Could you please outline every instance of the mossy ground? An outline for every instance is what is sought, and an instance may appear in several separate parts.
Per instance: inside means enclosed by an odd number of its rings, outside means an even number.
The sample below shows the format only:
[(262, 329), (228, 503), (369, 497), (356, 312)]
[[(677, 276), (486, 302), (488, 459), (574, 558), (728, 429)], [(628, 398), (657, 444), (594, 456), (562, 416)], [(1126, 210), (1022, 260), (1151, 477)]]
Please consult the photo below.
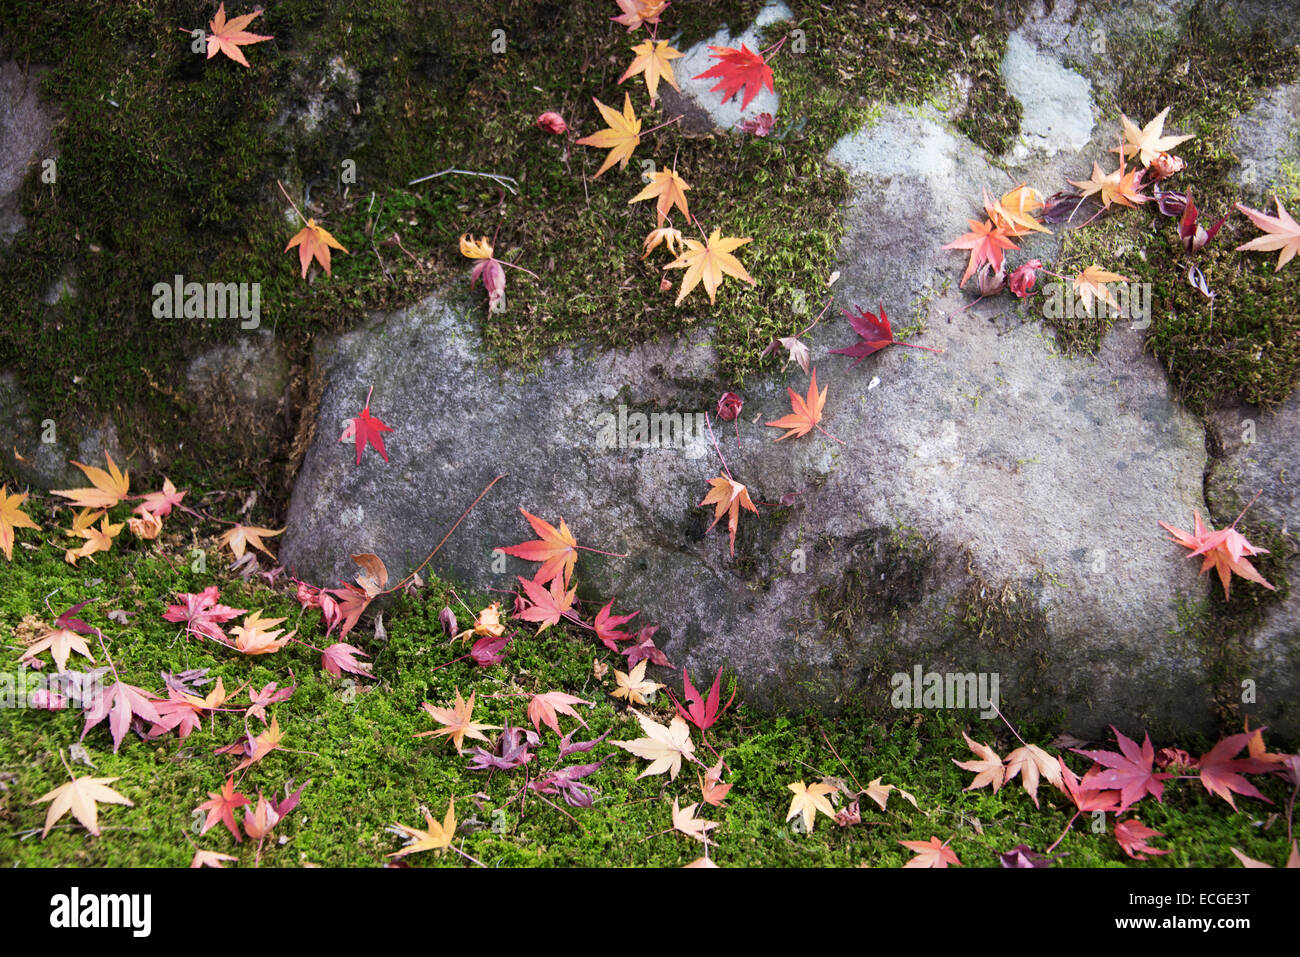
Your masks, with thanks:
[[(792, 4), (807, 47), (789, 45), (774, 58), (786, 138), (682, 137), (674, 125), (644, 138), (629, 168), (592, 179), (603, 153), (539, 131), (531, 121), (546, 109), (560, 110), (577, 132), (590, 133), (602, 125), (590, 97), (616, 102), (628, 89), (646, 129), (672, 118), (650, 107), (640, 78), (615, 87), (633, 41), (600, 1), (493, 3), (489, 17), (476, 2), (350, 4), (301, 0), (275, 4), (252, 27), (276, 39), (248, 47), (253, 69), (196, 54), (180, 28), (203, 28), (212, 12), (207, 2), (172, 0), (146, 7), (103, 0), (58, 5), (2, 0), (0, 30), (17, 61), (46, 67), (42, 88), (64, 113), (56, 129), (57, 182), (44, 185), (33, 171), (23, 197), (28, 226), (0, 264), (0, 295), (14, 307), (0, 331), (0, 366), (15, 369), (45, 416), (75, 426), (78, 413), (112, 411), (128, 448), (163, 447), (175, 477), (237, 487), (282, 464), (180, 447), (194, 414), (182, 388), (183, 360), (199, 346), (241, 335), (236, 321), (154, 319), (152, 285), (181, 273), (187, 280), (261, 283), (264, 320), (301, 364), (313, 335), (350, 327), (372, 310), (400, 306), (468, 272), (455, 240), (463, 231), (495, 237), (497, 254), (541, 274), (540, 282), (511, 271), (508, 312), (484, 323), (484, 341), (499, 361), (528, 367), (553, 345), (580, 340), (611, 346), (711, 322), (726, 374), (741, 382), (773, 335), (786, 335), (809, 321), (795, 304), (817, 302), (838, 252), (847, 179), (823, 158), (834, 139), (857, 126), (877, 99), (923, 100), (943, 90), (954, 68), (970, 76), (983, 112), (972, 133), (1003, 139), (1016, 111), (996, 76), (1007, 29), (993, 2)], [(659, 263), (639, 259), (639, 239), (654, 223), (650, 208), (626, 203), (639, 188), (642, 159), (675, 164), (692, 186), (691, 208), (707, 227), (754, 238), (742, 258), (759, 285), (726, 284), (709, 308), (698, 293), (680, 307), (658, 289)], [(284, 245), (294, 231), (276, 180), (352, 252), (333, 257), (333, 275), (304, 283)], [(683, 46), (728, 23), (741, 30), (761, 5), (753, 0), (674, 6), (663, 28)], [(519, 182), (516, 196), (479, 177), (450, 175), (410, 188), (408, 180), (449, 167), (506, 174)], [(76, 297), (45, 306), (41, 296), (65, 273), (75, 274)], [(345, 159), (356, 162), (356, 184), (339, 180)], [(491, 49), (497, 29), (504, 31), (505, 52)]]
[[(1162, 361), (1189, 410), (1203, 415), (1218, 401), (1236, 396), (1267, 408), (1283, 402), (1300, 381), (1300, 270), (1275, 270), (1278, 255), (1236, 251), (1236, 247), (1261, 233), (1231, 205), (1239, 201), (1260, 209), (1230, 178), (1239, 161), (1232, 121), (1252, 107), (1258, 90), (1300, 78), (1300, 49), (1279, 47), (1266, 32), (1251, 34), (1194, 9), (1180, 39), (1159, 32), (1130, 38), (1114, 46), (1115, 60), (1124, 64), (1113, 102), (1101, 103), (1103, 116), (1125, 114), (1142, 122), (1171, 106), (1167, 128), (1196, 135), (1176, 150), (1188, 166), (1165, 186), (1192, 193), (1206, 229), (1226, 212), (1233, 212), (1214, 242), (1190, 256), (1179, 241), (1176, 220), (1159, 214), (1153, 202), (1139, 209), (1119, 209), (1090, 225), (1067, 231), (1057, 272), (1071, 276), (1092, 263), (1153, 287), (1151, 326), (1147, 333), (1147, 347)], [(1095, 350), (1112, 322), (1108, 316), (1053, 320), (1060, 340), (1069, 351)], [(1210, 300), (1187, 280), (1190, 266), (1200, 269), (1215, 299)], [(1292, 209), (1300, 197), (1300, 182), (1277, 194)], [(1108, 170), (1116, 157), (1098, 160)]]
[[(593, 661), (619, 664), (581, 631), (519, 635), (502, 665), (481, 669), (466, 661), (437, 668), (464, 651), (444, 637), (437, 617), (445, 604), (462, 611), (448, 585), (436, 580), (383, 610), (386, 641), (376, 640), (368, 619), (348, 637), (373, 656), (375, 680), (345, 683), (321, 671), (318, 654), (297, 643), (274, 655), (249, 659), (185, 635), (160, 617), (175, 593), (220, 584), (223, 603), (286, 617), (308, 644), (325, 644), (318, 612), (302, 612), (290, 593), (192, 570), (191, 546), (212, 546), (190, 534), (188, 516), (173, 515), (159, 543), (120, 539), (114, 550), (76, 568), (66, 565), (53, 526), (67, 521), (69, 511), (35, 498), (30, 510), (47, 532), (21, 532), (14, 562), (0, 565), (0, 649), (4, 673), (13, 677), (34, 623), (89, 597), (83, 618), (104, 630), (109, 652), (123, 680), (157, 691), (162, 672), (206, 667), (229, 688), (295, 685), (293, 697), (270, 708), (284, 734), (283, 750), (273, 752), (239, 779), (243, 793), (276, 792), (311, 779), (300, 805), (261, 850), (264, 866), (376, 866), (402, 845), (390, 824), (422, 825), (422, 804), (439, 819), (454, 796), (459, 824), (457, 847), (487, 865), (680, 866), (700, 856), (696, 843), (668, 830), (672, 798), (685, 805), (699, 800), (695, 767), (676, 778), (638, 776), (647, 764), (608, 743), (640, 736), (636, 721), (609, 693), (614, 682), (593, 676)], [(997, 866), (996, 854), (1022, 842), (1041, 850), (1055, 841), (1071, 816), (1065, 799), (1047, 786), (1036, 810), (1021, 789), (964, 791), (972, 776), (952, 763), (971, 759), (960, 739), (962, 729), (1005, 752), (1015, 745), (1005, 728), (964, 713), (902, 712), (888, 722), (855, 720), (853, 708), (835, 718), (761, 715), (742, 699), (707, 734), (729, 765), (733, 789), (724, 809), (704, 808), (701, 816), (720, 822), (713, 858), (724, 866), (902, 865), (910, 856), (896, 841), (947, 838), (966, 866)], [(102, 836), (93, 839), (68, 819), (40, 840), (46, 807), (30, 803), (67, 780), (62, 760), (83, 729), (80, 712), (4, 708), (0, 721), (0, 862), (23, 865), (185, 865), (198, 847), (234, 854), (250, 866), (257, 850), (247, 842), (238, 847), (222, 826), (198, 836), (193, 810), (225, 781), (237, 758), (213, 753), (244, 732), (240, 712), (220, 713), (181, 743), (172, 735), (148, 742), (129, 731), (115, 756), (106, 724), (91, 730), (83, 742), (95, 768), (74, 765), (75, 773), (120, 778), (114, 785), (135, 807), (101, 807)], [(606, 760), (588, 781), (600, 790), (593, 808), (577, 809), (528, 793), (521, 806), (524, 772), (472, 772), (446, 739), (414, 737), (436, 726), (419, 703), (450, 704), (457, 690), (476, 695), (475, 719), (492, 724), (525, 724), (523, 694), (561, 689), (595, 703), (580, 709), (593, 737), (610, 732), (604, 743), (563, 763)], [(1192, 781), (1171, 782), (1164, 804), (1145, 801), (1138, 812), (1143, 822), (1164, 832), (1170, 853), (1140, 866), (1233, 866), (1229, 846), (1270, 862), (1285, 858), (1285, 818), (1274, 813), (1287, 796), (1279, 781), (1260, 782), (1275, 806), (1244, 800), (1236, 813)], [(792, 782), (826, 775), (867, 783), (877, 776), (916, 795), (917, 809), (893, 796), (885, 813), (864, 801), (862, 825), (842, 829), (823, 818), (807, 836), (785, 824)], [(1110, 836), (1092, 832), (1090, 820), (1077, 822), (1058, 848), (1064, 866), (1130, 865)], [(422, 855), (409, 859), (414, 866), (466, 866), (465, 857)], [(534, 769), (555, 764), (557, 740), (546, 730)], [(672, 708), (662, 695), (645, 710), (666, 724)], [(1020, 727), (1024, 739), (1049, 744), (1041, 728)], [(129, 612), (128, 626), (106, 619), (115, 608)], [(1206, 741), (1164, 742), (1198, 753)], [(225, 559), (209, 550), (207, 568), (218, 569)], [(461, 594), (477, 610), (488, 598)], [(564, 731), (578, 726), (561, 716)]]

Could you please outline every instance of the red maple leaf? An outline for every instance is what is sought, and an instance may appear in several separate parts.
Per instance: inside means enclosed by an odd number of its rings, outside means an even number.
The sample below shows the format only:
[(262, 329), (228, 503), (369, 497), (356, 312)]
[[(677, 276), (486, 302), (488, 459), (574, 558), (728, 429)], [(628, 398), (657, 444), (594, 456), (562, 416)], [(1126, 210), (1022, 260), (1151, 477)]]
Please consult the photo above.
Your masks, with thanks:
[(372, 677), (367, 664), (357, 661), (355, 656), (369, 657), (362, 650), (350, 644), (342, 642), (336, 642), (322, 651), (322, 667), (335, 678), (341, 677), (341, 671), (368, 677)]
[(968, 219), (971, 231), (954, 241), (941, 247), (946, 250), (953, 249), (961, 249), (970, 250), (969, 262), (959, 286), (963, 286), (973, 273), (983, 265), (987, 263), (995, 274), (1003, 270), (1004, 250), (1021, 248), (1010, 241), (1001, 224), (995, 226), (991, 219), (981, 223)]
[(710, 92), (722, 91), (722, 102), (727, 102), (743, 88), (745, 92), (741, 107), (742, 112), (764, 87), (774, 93), (773, 74), (760, 52), (750, 51), (744, 43), (739, 50), (733, 48), (710, 46), (711, 56), (719, 60), (714, 66), (693, 79), (719, 78), (719, 83), (711, 88)]
[(181, 600), (181, 604), (170, 605), (163, 615), (163, 619), (170, 622), (184, 622), (187, 626), (187, 633), (199, 635), (229, 646), (230, 640), (221, 628), (221, 624), (246, 613), (245, 609), (233, 608), (219, 604), (220, 597), (217, 585), (212, 585), (198, 593), (177, 593), (177, 598)]
[(593, 626), (597, 637), (610, 651), (619, 652), (618, 641), (632, 641), (634, 636), (625, 632), (616, 630), (618, 626), (624, 624), (639, 614), (638, 610), (628, 615), (616, 616), (611, 613), (613, 598), (597, 614), (593, 622)]
[(687, 708), (683, 707), (669, 691), (669, 695), (679, 715), (703, 731), (712, 726), (720, 715), (726, 711), (734, 701), (735, 691), (725, 704), (719, 710), (721, 667), (719, 668), (706, 701), (690, 681), (687, 669), (683, 667), (684, 696), (687, 700)]
[(1232, 792), (1245, 796), (1257, 798), (1268, 803), (1273, 803), (1239, 773), (1264, 773), (1273, 769), (1269, 763), (1255, 758), (1234, 759), (1235, 755), (1262, 729), (1255, 732), (1245, 732), (1230, 736), (1220, 741), (1208, 752), (1199, 759), (1200, 780), (1209, 792), (1220, 796), (1236, 810)]
[(157, 699), (142, 689), (125, 684), (119, 680), (108, 690), (99, 690), (87, 712), (81, 739), (92, 728), (111, 715), (109, 724), (116, 754), (134, 715), (153, 723), (161, 723), (162, 719), (155, 707)]
[(220, 792), (209, 792), (210, 800), (199, 805), (198, 810), (206, 810), (208, 814), (204, 825), (200, 833), (204, 834), (219, 821), (229, 829), (237, 844), (243, 841), (233, 813), (237, 809), (250, 803), (246, 795), (234, 790), (234, 782), (232, 777), (227, 779)]
[(1080, 781), (1065, 763), (1062, 757), (1058, 756), (1065, 792), (1080, 812), (1090, 812), (1099, 810), (1109, 812), (1118, 812), (1119, 791), (1099, 789), (1095, 787), (1096, 775), (1090, 770)]
[(842, 354), (858, 358), (855, 366), (872, 354), (894, 344), (902, 345), (934, 352), (943, 352), (941, 350), (896, 340), (882, 303), (879, 307), (879, 317), (856, 306), (859, 314), (855, 315), (846, 310), (842, 311), (861, 340), (852, 346), (841, 349), (831, 350), (831, 354)]
[(1112, 726), (1112, 730), (1122, 753), (1107, 751), (1087, 751), (1076, 748), (1071, 749), (1108, 769), (1097, 774), (1093, 781), (1096, 787), (1104, 789), (1120, 788), (1121, 792), (1119, 811), (1123, 811), (1149, 793), (1158, 801), (1162, 800), (1163, 782), (1174, 775), (1153, 772), (1155, 752), (1147, 734), (1141, 747)]
[(527, 594), (527, 598), (531, 605), (520, 612), (518, 617), (528, 621), (539, 622), (538, 635), (550, 626), (558, 623), (567, 611), (571, 609), (577, 588), (564, 592), (561, 580), (558, 576), (552, 580), (549, 591), (536, 582), (517, 576)]
[(347, 420), (346, 427), (340, 437), (340, 443), (355, 438), (356, 454), (356, 464), (360, 464), (363, 452), (367, 442), (378, 451), (385, 462), (388, 460), (381, 433), (395, 430), (377, 418), (370, 415), (369, 405), (373, 387), (368, 392), (365, 406), (359, 415), (352, 419)]
[(1169, 850), (1162, 850), (1147, 845), (1148, 838), (1163, 836), (1163, 832), (1157, 831), (1143, 824), (1136, 818), (1115, 823), (1114, 835), (1120, 846), (1129, 857), (1139, 860), (1147, 860), (1147, 854), (1158, 855), (1168, 854)]

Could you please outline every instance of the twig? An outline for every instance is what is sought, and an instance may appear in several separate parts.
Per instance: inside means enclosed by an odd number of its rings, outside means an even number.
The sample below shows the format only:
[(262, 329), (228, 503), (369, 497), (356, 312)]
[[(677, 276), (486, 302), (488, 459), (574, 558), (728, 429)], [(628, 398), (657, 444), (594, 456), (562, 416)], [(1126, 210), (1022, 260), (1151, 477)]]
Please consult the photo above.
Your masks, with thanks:
[(398, 583), (390, 588), (378, 593), (380, 595), (389, 594), (402, 588), (430, 562), (440, 549), (478, 503), (496, 483), (505, 477), (507, 473), (503, 473), (495, 478), (486, 486), (475, 500), (462, 514), (421, 564)]
[(517, 190), (508, 184), (513, 183), (516, 187), (519, 183), (514, 178), (501, 174), (469, 171), (453, 168), (449, 168), (442, 171), (417, 178), (408, 182), (408, 187), (448, 174), (455, 174), (477, 176), (491, 179), (500, 186), (508, 190), (513, 194), (517, 196)]

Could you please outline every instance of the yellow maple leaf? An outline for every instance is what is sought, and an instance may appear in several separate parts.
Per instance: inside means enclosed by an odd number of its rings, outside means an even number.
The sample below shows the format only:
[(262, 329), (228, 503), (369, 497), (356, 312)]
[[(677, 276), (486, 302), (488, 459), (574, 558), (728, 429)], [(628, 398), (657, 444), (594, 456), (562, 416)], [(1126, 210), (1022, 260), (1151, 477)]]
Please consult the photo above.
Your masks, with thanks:
[(612, 696), (626, 699), (629, 704), (647, 704), (646, 700), (643, 696), (665, 686), (661, 683), (645, 679), (645, 673), (648, 659), (643, 659), (627, 673), (615, 669), (617, 688), (611, 692)]
[(1171, 108), (1167, 107), (1144, 127), (1139, 129), (1126, 115), (1120, 114), (1125, 137), (1125, 142), (1116, 151), (1121, 153), (1123, 158), (1138, 155), (1140, 163), (1147, 167), (1155, 157), (1194, 137), (1194, 135), (1162, 136), (1164, 122)]
[(328, 276), (332, 275), (330, 247), (349, 253), (327, 230), (315, 223), (314, 219), (308, 219), (305, 226), (289, 241), (284, 251), (298, 246), (302, 279), (306, 277), (313, 258), (318, 261)]
[(616, 162), (620, 162), (620, 169), (625, 169), (640, 139), (641, 120), (636, 116), (630, 101), (630, 95), (625, 93), (625, 102), (622, 114), (593, 97), (594, 101), (609, 127), (576, 141), (578, 145), (587, 145), (611, 150), (593, 178), (597, 178)]
[(125, 527), (125, 523), (111, 524), (105, 514), (101, 519), (99, 528), (88, 528), (79, 531), (78, 535), (86, 539), (86, 543), (76, 550), (71, 549), (65, 550), (65, 561), (70, 564), (75, 565), (78, 558), (91, 556), (95, 553), (111, 549), (113, 539)]
[(1108, 174), (1104, 173), (1095, 161), (1091, 178), (1084, 181), (1068, 181), (1079, 189), (1085, 198), (1095, 194), (1099, 195), (1103, 205), (1106, 209), (1113, 203), (1128, 207), (1133, 207), (1151, 198), (1141, 193), (1136, 181), (1143, 171), (1137, 166), (1127, 172), (1122, 158), (1118, 169)]
[(440, 854), (449, 847), (454, 837), (456, 826), (453, 797), (450, 802), (444, 821), (440, 824), (435, 820), (427, 809), (422, 809), (427, 825), (427, 830), (421, 830), (396, 823), (392, 826), (401, 832), (412, 841), (398, 852), (390, 853), (388, 857), (399, 858), (415, 853), (432, 850)]
[(58, 628), (47, 631), (45, 635), (29, 646), (19, 660), (24, 661), (33, 660), (41, 653), (48, 650), (60, 672), (66, 671), (68, 658), (73, 651), (93, 661), (94, 659), (83, 636), (66, 628)]
[(1006, 236), (1017, 237), (1023, 236), (1032, 231), (1051, 233), (1048, 229), (1041, 225), (1032, 215), (1035, 210), (1042, 208), (1043, 204), (1038, 197), (1037, 191), (1025, 184), (1021, 185), (1003, 195), (996, 203), (991, 204), (985, 194), (985, 204), (991, 220), (997, 225), (1002, 227), (1002, 231)]
[(120, 472), (110, 454), (105, 451), (109, 472), (92, 466), (88, 466), (74, 460), (70, 463), (82, 470), (94, 487), (65, 490), (52, 490), (53, 494), (70, 499), (72, 505), (80, 507), (98, 508), (110, 508), (116, 505), (127, 496), (129, 489), (129, 473)]
[(668, 727), (660, 724), (640, 713), (634, 712), (646, 736), (630, 741), (614, 741), (610, 743), (652, 762), (637, 778), (669, 772), (670, 779), (675, 779), (680, 770), (683, 757), (694, 760), (694, 744), (690, 737), (689, 727), (679, 715), (675, 715)]
[(493, 258), (494, 251), (493, 247), (486, 236), (482, 236), (478, 240), (474, 240), (471, 234), (462, 234), (459, 239), (459, 246), (461, 254), (467, 258), (478, 259), (489, 259)]
[(14, 529), (19, 528), (39, 529), (38, 525), (25, 513), (21, 510), (21, 505), (28, 497), (26, 493), (9, 495), (7, 491), (7, 485), (0, 485), (0, 551), (4, 552), (6, 559), (11, 561), (14, 542)]
[(715, 229), (704, 244), (692, 239), (682, 239), (688, 249), (664, 269), (685, 268), (686, 272), (675, 305), (679, 305), (688, 294), (702, 281), (712, 305), (715, 301), (715, 293), (724, 275), (729, 275), (754, 285), (758, 285), (732, 253), (736, 249), (752, 240), (748, 237), (743, 238), (721, 237), (719, 230)]
[(57, 821), (69, 811), (92, 835), (100, 835), (97, 817), (97, 803), (111, 803), (133, 806), (133, 802), (106, 785), (119, 781), (119, 777), (99, 778), (84, 777), (80, 778), (73, 776), (71, 781), (50, 791), (31, 804), (50, 803), (42, 836), (43, 840)]
[(296, 635), (296, 629), (281, 637), (284, 629), (275, 629), (274, 626), (283, 622), (285, 618), (264, 619), (260, 617), (261, 611), (248, 612), (243, 624), (230, 628), (236, 649), (248, 655), (258, 655), (272, 653), (280, 650)]
[(667, 40), (647, 40), (632, 47), (632, 51), (637, 55), (618, 81), (619, 85), (633, 75), (644, 74), (652, 107), (657, 97), (658, 82), (661, 78), (676, 90), (680, 91), (674, 75), (671, 60), (681, 58), (683, 54), (670, 46)]
[(243, 558), (247, 546), (257, 548), (272, 558), (276, 557), (269, 550), (262, 541), (262, 537), (269, 537), (281, 534), (286, 529), (272, 530), (255, 526), (246, 526), (237, 524), (220, 537), (218, 545), (229, 547), (236, 559)]
[(1072, 282), (1073, 289), (1083, 302), (1086, 309), (1091, 309), (1094, 299), (1100, 299), (1116, 310), (1121, 307), (1107, 287), (1108, 282), (1129, 282), (1128, 278), (1118, 274), (1104, 270), (1094, 263), (1085, 268)]
[(641, 258), (645, 259), (662, 242), (673, 256), (679, 256), (683, 238), (680, 231), (671, 227), (661, 227), (653, 230), (648, 233), (643, 243), (644, 252)]
[(823, 782), (815, 782), (810, 786), (805, 786), (804, 782), (799, 781), (787, 785), (794, 795), (786, 819), (788, 821), (802, 814), (805, 832), (810, 833), (814, 827), (815, 817), (818, 811), (834, 819), (836, 812), (826, 797), (835, 790)]
[(689, 223), (690, 217), (685, 191), (692, 189), (678, 174), (676, 169), (658, 171), (651, 175), (649, 184), (628, 202), (630, 204), (652, 198), (656, 199), (657, 227), (661, 227), (669, 211), (675, 204)]

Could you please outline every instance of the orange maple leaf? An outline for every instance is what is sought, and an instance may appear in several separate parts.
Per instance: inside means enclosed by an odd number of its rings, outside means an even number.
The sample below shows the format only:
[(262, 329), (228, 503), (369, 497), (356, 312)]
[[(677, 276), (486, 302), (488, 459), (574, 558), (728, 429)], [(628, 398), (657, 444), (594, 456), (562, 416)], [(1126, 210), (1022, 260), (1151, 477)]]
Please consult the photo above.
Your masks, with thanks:
[(961, 287), (983, 265), (987, 263), (995, 273), (1003, 270), (1004, 250), (1021, 248), (1009, 240), (1008, 234), (1001, 225), (995, 225), (991, 218), (982, 224), (973, 220), (967, 220), (971, 231), (954, 241), (940, 248), (945, 249), (963, 249), (970, 250), (968, 265), (959, 284)]
[(1225, 594), (1225, 600), (1230, 597), (1230, 583), (1232, 573), (1272, 590), (1276, 590), (1254, 567), (1246, 556), (1260, 554), (1268, 554), (1267, 550), (1254, 547), (1233, 526), (1216, 531), (1207, 528), (1202, 521), (1198, 510), (1194, 510), (1194, 531), (1190, 533), (1161, 521), (1157, 523), (1171, 533), (1171, 541), (1193, 550), (1188, 557), (1201, 555), (1205, 557), (1199, 574), (1203, 574), (1212, 567), (1219, 575)]
[(73, 506), (99, 509), (113, 507), (127, 496), (129, 489), (129, 472), (123, 472), (118, 469), (110, 454), (106, 450), (105, 455), (109, 471), (105, 471), (96, 467), (88, 466), (74, 460), (71, 463), (80, 469), (87, 477), (94, 487), (65, 490), (52, 490), (53, 494), (70, 499)]
[(465, 737), (488, 742), (488, 738), (482, 734), (483, 730), (498, 729), (500, 727), (473, 722), (472, 717), (476, 693), (472, 692), (468, 702), (464, 701), (457, 687), (455, 704), (449, 708), (440, 708), (423, 701), (422, 706), (426, 712), (445, 727), (429, 731), (416, 733), (414, 737), (435, 736), (447, 736), (452, 740), (459, 754), (463, 754), (463, 742)]
[(656, 198), (657, 227), (661, 227), (671, 208), (676, 205), (689, 222), (690, 215), (685, 191), (692, 189), (678, 174), (676, 169), (658, 171), (652, 174), (650, 183), (639, 193), (629, 201), (629, 205), (636, 202)]
[(1143, 173), (1143, 168), (1136, 166), (1127, 172), (1122, 158), (1118, 169), (1106, 175), (1095, 161), (1091, 178), (1084, 181), (1068, 181), (1073, 185), (1079, 188), (1084, 198), (1099, 193), (1104, 208), (1108, 208), (1113, 202), (1130, 208), (1147, 201), (1152, 197), (1141, 193), (1137, 180)]
[(38, 525), (25, 513), (21, 510), (21, 506), (27, 497), (27, 493), (8, 495), (7, 485), (0, 485), (0, 551), (4, 552), (6, 559), (12, 561), (12, 552), (14, 541), (14, 529), (19, 528), (39, 529)]
[(250, 66), (239, 47), (272, 39), (272, 36), (254, 34), (246, 31), (246, 27), (258, 16), (262, 13), (260, 9), (252, 13), (235, 17), (227, 21), (223, 2), (209, 25), (209, 32), (207, 38), (207, 58), (211, 60), (219, 51), (246, 68)]
[(906, 868), (945, 868), (952, 864), (960, 866), (961, 863), (956, 854), (944, 843), (940, 843), (936, 837), (932, 836), (930, 841), (898, 841), (917, 855), (902, 866)]
[(679, 305), (702, 280), (711, 304), (715, 302), (715, 295), (724, 275), (730, 275), (754, 285), (758, 284), (747, 272), (732, 251), (751, 241), (750, 237), (722, 237), (719, 230), (715, 229), (704, 244), (692, 239), (681, 239), (688, 249), (663, 269), (686, 268), (686, 272), (675, 305)]
[(814, 366), (807, 398), (801, 397), (792, 389), (787, 388), (792, 406), (792, 413), (774, 421), (765, 423), (769, 427), (781, 428), (789, 430), (775, 441), (781, 441), (792, 436), (801, 438), (814, 428), (836, 441), (845, 444), (819, 426), (828, 389), (824, 386), (819, 395), (817, 390), (816, 371)]
[(656, 100), (658, 84), (661, 78), (676, 90), (680, 91), (670, 60), (681, 58), (683, 54), (670, 46), (667, 40), (648, 40), (633, 47), (632, 51), (638, 54), (618, 81), (620, 83), (632, 76), (644, 73), (652, 106)]
[(738, 525), (739, 509), (742, 507), (758, 515), (757, 509), (750, 498), (747, 487), (726, 476), (721, 475), (709, 480), (711, 489), (706, 498), (699, 503), (699, 507), (711, 504), (716, 506), (715, 517), (706, 532), (711, 531), (724, 514), (728, 515), (728, 527), (730, 535), (730, 551), (734, 556), (734, 543)]
[(307, 219), (306, 224), (287, 244), (284, 251), (298, 246), (302, 278), (306, 278), (308, 270), (313, 258), (317, 260), (328, 276), (332, 275), (330, 247), (349, 253), (329, 232), (315, 223), (314, 219)]
[(499, 551), (529, 561), (538, 561), (543, 563), (533, 578), (539, 584), (546, 584), (561, 575), (565, 586), (569, 583), (577, 556), (577, 544), (562, 517), (558, 529), (522, 508), (519, 509), (540, 538), (513, 546), (499, 547)]

